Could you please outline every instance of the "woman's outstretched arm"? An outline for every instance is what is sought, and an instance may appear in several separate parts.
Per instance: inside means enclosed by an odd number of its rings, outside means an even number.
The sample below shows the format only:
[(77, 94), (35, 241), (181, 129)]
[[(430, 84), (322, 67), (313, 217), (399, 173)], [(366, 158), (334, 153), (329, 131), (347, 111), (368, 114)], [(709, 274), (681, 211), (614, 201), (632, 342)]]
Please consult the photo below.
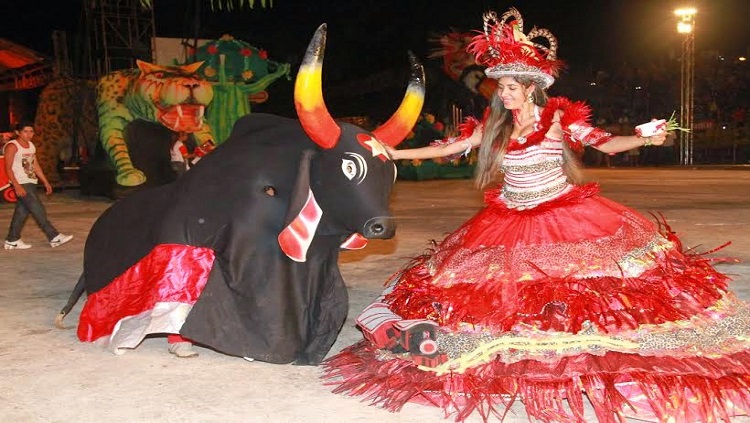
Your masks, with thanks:
[(482, 128), (478, 126), (469, 137), (455, 140), (444, 144), (428, 146), (410, 149), (402, 149), (398, 150), (386, 145), (386, 148), (392, 160), (409, 159), (427, 159), (443, 157), (464, 153), (477, 146), (481, 143), (482, 137)]

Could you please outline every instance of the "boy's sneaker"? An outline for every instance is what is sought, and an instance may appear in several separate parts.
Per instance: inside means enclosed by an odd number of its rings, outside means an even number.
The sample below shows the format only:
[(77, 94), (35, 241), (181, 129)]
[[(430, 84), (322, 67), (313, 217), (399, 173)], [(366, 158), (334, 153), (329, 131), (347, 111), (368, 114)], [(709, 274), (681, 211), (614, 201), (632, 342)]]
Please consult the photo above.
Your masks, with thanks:
[(31, 245), (24, 242), (20, 239), (17, 240), (12, 242), (6, 240), (4, 244), (4, 249), (8, 250), (15, 249), (27, 249), (31, 248)]
[(49, 243), (52, 248), (54, 248), (62, 245), (66, 243), (74, 237), (71, 235), (58, 234), (57, 236), (52, 239)]

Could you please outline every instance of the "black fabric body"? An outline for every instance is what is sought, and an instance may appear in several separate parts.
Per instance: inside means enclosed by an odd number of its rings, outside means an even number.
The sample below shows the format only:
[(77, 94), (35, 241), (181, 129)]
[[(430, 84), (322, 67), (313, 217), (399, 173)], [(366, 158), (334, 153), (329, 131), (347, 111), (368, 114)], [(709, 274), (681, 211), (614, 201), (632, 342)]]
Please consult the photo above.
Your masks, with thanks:
[[(364, 233), (368, 222), (376, 217), (388, 228), (380, 238), (392, 237), (394, 228), (388, 210), (388, 197), (393, 184), (395, 168), (390, 160), (382, 161), (355, 139), (364, 130), (343, 123), (341, 141), (332, 149), (322, 150), (309, 140), (298, 121), (269, 115), (253, 114), (238, 120), (229, 139), (175, 182), (158, 187), (142, 189), (117, 202), (96, 221), (87, 240), (84, 256), (84, 274), (87, 292), (91, 294), (101, 289), (148, 254), (158, 244), (177, 244), (212, 248), (216, 258), (205, 288), (189, 314), (180, 333), (196, 342), (228, 354), (275, 363), (318, 364), (331, 348), (346, 317), (348, 308), (347, 290), (338, 268), (339, 245), (354, 232)], [(312, 190), (324, 214), (304, 263), (288, 259), (279, 246), (277, 236), (301, 208), (309, 191), (306, 183)], [(342, 172), (342, 157), (349, 157), (353, 151), (367, 160), (366, 179), (346, 178)]]

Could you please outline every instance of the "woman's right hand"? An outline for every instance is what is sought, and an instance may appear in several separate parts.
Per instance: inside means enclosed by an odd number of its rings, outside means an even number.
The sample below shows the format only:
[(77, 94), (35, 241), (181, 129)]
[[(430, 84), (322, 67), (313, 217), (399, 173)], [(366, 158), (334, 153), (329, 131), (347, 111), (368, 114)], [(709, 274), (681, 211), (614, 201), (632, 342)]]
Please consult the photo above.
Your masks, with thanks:
[(389, 145), (384, 145), (386, 151), (390, 159), (395, 161), (399, 159), (398, 154), (398, 150)]

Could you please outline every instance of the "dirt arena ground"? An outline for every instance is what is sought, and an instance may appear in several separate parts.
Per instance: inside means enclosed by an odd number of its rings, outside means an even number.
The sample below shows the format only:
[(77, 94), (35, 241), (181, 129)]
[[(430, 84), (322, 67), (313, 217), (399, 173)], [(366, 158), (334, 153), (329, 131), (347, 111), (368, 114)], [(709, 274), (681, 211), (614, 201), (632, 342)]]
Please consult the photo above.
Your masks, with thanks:
[[(89, 229), (99, 214), (112, 203), (107, 199), (82, 197), (74, 190), (67, 190), (45, 199), (48, 213), (59, 230), (76, 236), (71, 243), (55, 250), (48, 247), (40, 230), (29, 220), (24, 231), (24, 240), (35, 246), (29, 250), (0, 251), (0, 423), (75, 422), (433, 422), (444, 420), (440, 410), (412, 404), (395, 414), (368, 405), (355, 398), (334, 395), (319, 381), (319, 368), (249, 362), (201, 348), (198, 358), (179, 359), (167, 353), (165, 338), (149, 338), (136, 349), (119, 357), (77, 340), (74, 330), (59, 330), (52, 325), (54, 317), (65, 302), (81, 271), (82, 251)], [(732, 244), (716, 255), (740, 258), (740, 264), (720, 266), (735, 279), (731, 286), (746, 302), (750, 296), (750, 167), (727, 168), (669, 169), (589, 169), (589, 178), (600, 181), (604, 195), (643, 212), (662, 212), (687, 245), (704, 251), (732, 240)], [(350, 315), (331, 354), (361, 338), (352, 320), (382, 289), (385, 278), (426, 248), (429, 239), (440, 239), (481, 208), (481, 195), (468, 180), (442, 180), (418, 182), (398, 181), (391, 201), (399, 226), (395, 239), (371, 242), (365, 250), (342, 253), (340, 266), (350, 291)], [(12, 204), (0, 204), (0, 230), (5, 231), (12, 213)], [(505, 422), (528, 422), (522, 406), (515, 405)], [(65, 322), (74, 326), (84, 301), (80, 302)], [(750, 422), (744, 416), (732, 422)], [(482, 421), (476, 415), (469, 422)]]

